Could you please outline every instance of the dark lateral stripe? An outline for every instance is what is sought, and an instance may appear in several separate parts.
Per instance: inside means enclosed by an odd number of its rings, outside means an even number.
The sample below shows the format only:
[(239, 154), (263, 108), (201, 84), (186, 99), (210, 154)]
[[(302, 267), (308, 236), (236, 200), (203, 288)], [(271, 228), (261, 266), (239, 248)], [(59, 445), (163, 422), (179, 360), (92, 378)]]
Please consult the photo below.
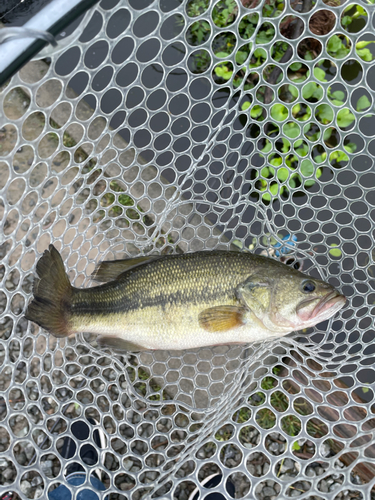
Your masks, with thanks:
[[(190, 293), (182, 292), (178, 292), (166, 295), (162, 293), (153, 297), (145, 296), (137, 298), (130, 298), (124, 294), (119, 300), (114, 300), (111, 296), (103, 294), (102, 298), (96, 297), (92, 297), (86, 296), (84, 301), (73, 302), (70, 313), (97, 315), (116, 313), (128, 312), (149, 307), (160, 307), (164, 309), (166, 305), (181, 306), (187, 306), (189, 304), (196, 305), (203, 302), (210, 302), (219, 299), (217, 291), (209, 293), (206, 291), (199, 293), (193, 291)], [(233, 295), (228, 293), (228, 295), (222, 294), (223, 300), (227, 300), (229, 295)]]

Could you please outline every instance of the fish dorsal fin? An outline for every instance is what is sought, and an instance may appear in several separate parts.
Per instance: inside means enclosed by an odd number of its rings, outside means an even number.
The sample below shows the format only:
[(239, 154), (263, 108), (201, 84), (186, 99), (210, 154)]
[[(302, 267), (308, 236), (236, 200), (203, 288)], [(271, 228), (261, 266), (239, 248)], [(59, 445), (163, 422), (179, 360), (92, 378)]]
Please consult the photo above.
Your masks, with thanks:
[(208, 332), (222, 332), (236, 328), (244, 324), (244, 316), (245, 310), (243, 307), (224, 305), (222, 306), (217, 306), (206, 309), (200, 313), (198, 318), (200, 326)]
[(120, 276), (123, 273), (142, 264), (146, 264), (154, 261), (164, 256), (160, 255), (152, 255), (148, 256), (143, 256), (127, 259), (118, 260), (112, 261), (104, 261), (100, 262), (93, 272), (92, 277), (95, 281), (102, 282), (106, 282), (114, 280)]

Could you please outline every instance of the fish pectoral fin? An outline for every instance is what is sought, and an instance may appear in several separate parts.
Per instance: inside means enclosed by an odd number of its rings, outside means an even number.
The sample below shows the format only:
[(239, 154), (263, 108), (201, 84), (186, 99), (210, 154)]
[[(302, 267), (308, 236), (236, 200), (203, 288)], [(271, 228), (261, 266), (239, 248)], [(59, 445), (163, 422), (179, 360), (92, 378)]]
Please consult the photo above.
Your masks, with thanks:
[(244, 325), (244, 316), (245, 310), (243, 307), (233, 306), (224, 306), (218, 306), (206, 309), (199, 314), (198, 320), (201, 327), (209, 332), (222, 332)]
[(98, 345), (102, 348), (108, 348), (120, 352), (137, 352), (145, 350), (145, 348), (141, 346), (114, 336), (101, 336), (103, 335), (97, 337)]
[(102, 282), (106, 282), (114, 280), (117, 278), (123, 273), (127, 271), (140, 265), (149, 263), (162, 257), (162, 255), (151, 255), (147, 256), (143, 256), (127, 259), (118, 260), (112, 261), (104, 261), (100, 262), (93, 272), (92, 277), (95, 281)]

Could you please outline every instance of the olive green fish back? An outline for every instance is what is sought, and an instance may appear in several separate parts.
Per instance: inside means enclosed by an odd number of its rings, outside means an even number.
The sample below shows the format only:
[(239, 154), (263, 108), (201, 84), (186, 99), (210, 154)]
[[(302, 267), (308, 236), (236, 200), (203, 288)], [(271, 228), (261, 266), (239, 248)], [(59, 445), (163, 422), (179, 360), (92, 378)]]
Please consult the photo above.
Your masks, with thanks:
[[(236, 287), (263, 266), (267, 265), (262, 258), (253, 255), (222, 251), (208, 252), (203, 251), (182, 255), (168, 255), (133, 267), (129, 270), (119, 274), (116, 279), (117, 288), (122, 291), (119, 293), (118, 300), (106, 305), (108, 311), (122, 308), (126, 311), (139, 308), (141, 302), (142, 307), (163, 306), (167, 304), (185, 304), (190, 303), (197, 304), (214, 300), (219, 301), (222, 297), (224, 302), (228, 300), (228, 296), (235, 298), (235, 291)], [(101, 286), (100, 290), (110, 289), (114, 286), (110, 283)], [(124, 267), (128, 264), (125, 260)], [(110, 264), (106, 267), (110, 270)]]

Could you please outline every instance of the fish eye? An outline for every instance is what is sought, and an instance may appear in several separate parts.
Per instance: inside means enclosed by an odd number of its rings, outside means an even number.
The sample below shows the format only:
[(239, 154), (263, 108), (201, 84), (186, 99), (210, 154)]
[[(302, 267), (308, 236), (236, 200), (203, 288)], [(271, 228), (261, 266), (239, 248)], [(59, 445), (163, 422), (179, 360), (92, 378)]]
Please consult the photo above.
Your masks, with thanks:
[(301, 289), (303, 293), (312, 293), (316, 288), (314, 282), (310, 281), (304, 281), (302, 284)]

